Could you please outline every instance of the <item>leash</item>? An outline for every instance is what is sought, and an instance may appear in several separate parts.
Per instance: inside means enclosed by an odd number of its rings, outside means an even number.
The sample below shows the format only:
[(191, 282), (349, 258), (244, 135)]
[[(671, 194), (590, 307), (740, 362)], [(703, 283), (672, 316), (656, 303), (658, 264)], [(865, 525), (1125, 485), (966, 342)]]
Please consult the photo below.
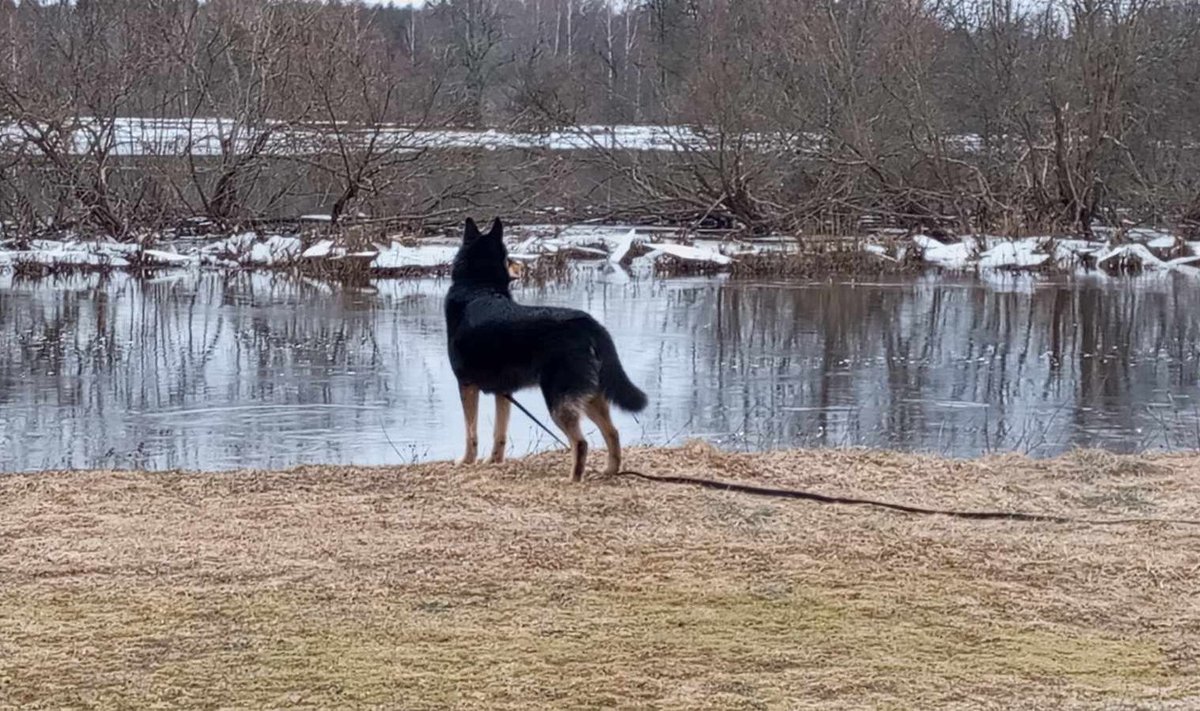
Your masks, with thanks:
[(834, 496), (799, 490), (764, 487), (692, 477), (652, 475), (633, 470), (623, 470), (617, 476), (626, 476), (665, 483), (690, 485), (705, 488), (761, 496), (812, 501), (825, 504), (870, 506), (904, 513), (922, 515), (939, 515), (976, 520), (1007, 520), (1067, 523), (1073, 520), (1060, 516), (1018, 512), (986, 511), (962, 511), (933, 509), (862, 498)]
[[(939, 516), (971, 520), (1003, 520), (1025, 522), (1039, 522), (1059, 524), (1120, 525), (1151, 523), (1200, 526), (1200, 520), (1188, 519), (1127, 518), (1121, 519), (1096, 519), (1078, 518), (1056, 515), (1009, 511), (968, 511), (928, 508), (864, 498), (835, 496), (801, 490), (765, 487), (687, 476), (654, 475), (634, 470), (621, 470), (617, 475), (661, 483), (690, 486), (767, 497), (809, 501), (831, 505), (868, 506), (912, 515)], [(509, 394), (504, 394), (505, 398), (515, 405), (529, 418), (563, 446), (568, 446), (565, 442)]]
[(705, 488), (768, 497), (805, 500), (826, 504), (867, 506), (916, 515), (933, 515), (972, 520), (1005, 520), (1027, 522), (1042, 522), (1060, 524), (1115, 525), (1142, 524), (1150, 523), (1200, 526), (1200, 520), (1189, 519), (1139, 518), (1107, 519), (1076, 518), (1058, 515), (1003, 511), (967, 511), (927, 508), (863, 498), (832, 496), (809, 491), (764, 487), (694, 477), (653, 475), (633, 470), (623, 470), (616, 475), (670, 484), (689, 485)]
[(510, 394), (504, 392), (503, 397), (518, 408), (522, 412), (561, 445), (569, 449), (571, 447), (565, 442), (521, 404)]

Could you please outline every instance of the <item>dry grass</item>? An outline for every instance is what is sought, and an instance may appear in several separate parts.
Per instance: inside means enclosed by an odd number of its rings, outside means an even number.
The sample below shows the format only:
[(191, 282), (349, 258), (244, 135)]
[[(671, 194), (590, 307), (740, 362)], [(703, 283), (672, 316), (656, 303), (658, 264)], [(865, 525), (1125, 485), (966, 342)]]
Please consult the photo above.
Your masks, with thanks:
[[(570, 485), (564, 456), (553, 452), (502, 465), (455, 468), (443, 463), (387, 468), (306, 467), (289, 471), (206, 474), (101, 472), (53, 473), (0, 477), (0, 707), (172, 707), (673, 708), (1195, 707), (1200, 701), (1200, 528), (1155, 524), (1098, 527), (925, 518), (603, 478)], [(1008, 456), (968, 462), (887, 453), (831, 451), (735, 455), (692, 444), (680, 450), (634, 450), (628, 464), (639, 469), (745, 480), (949, 507), (1005, 508), (1073, 514), (1200, 518), (1200, 456), (1125, 458), (1084, 452), (1046, 463)]]
[(857, 240), (815, 240), (800, 243), (799, 250), (782, 253), (764, 253), (759, 255), (739, 257), (729, 268), (735, 277), (756, 278), (822, 278), (836, 276), (858, 276), (909, 275), (931, 270), (931, 266), (917, 258), (915, 251), (910, 250), (911, 257), (900, 262), (883, 259), (863, 250), (861, 242)]

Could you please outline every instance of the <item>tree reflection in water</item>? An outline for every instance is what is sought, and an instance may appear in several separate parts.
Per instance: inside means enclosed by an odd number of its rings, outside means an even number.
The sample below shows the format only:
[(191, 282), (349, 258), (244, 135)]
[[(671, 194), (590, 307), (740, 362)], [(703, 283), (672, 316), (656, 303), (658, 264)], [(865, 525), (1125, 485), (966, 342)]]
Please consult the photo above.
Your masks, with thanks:
[[(886, 283), (755, 284), (703, 279), (611, 283), (584, 273), (565, 285), (520, 291), (518, 299), (586, 308), (611, 328), (631, 377), (651, 395), (651, 407), (636, 420), (624, 415), (619, 424), (630, 443), (664, 443), (702, 436), (730, 448), (855, 445), (923, 450), (958, 456), (1012, 450), (1048, 455), (1076, 446), (1099, 446), (1121, 451), (1200, 447), (1200, 402), (1197, 398), (1200, 290), (1180, 276), (1054, 280), (1029, 277), (960, 278), (934, 275)], [(444, 349), (441, 301), (445, 281), (382, 281), (357, 289), (274, 274), (190, 274), (157, 279), (87, 276), (29, 282), (0, 274), (0, 470), (71, 467), (219, 468), (285, 466), (305, 462), (379, 463), (457, 456), (462, 423)], [(514, 418), (510, 441), (514, 454), (554, 446), (531, 423)], [(545, 412), (535, 391), (520, 398), (536, 412)]]

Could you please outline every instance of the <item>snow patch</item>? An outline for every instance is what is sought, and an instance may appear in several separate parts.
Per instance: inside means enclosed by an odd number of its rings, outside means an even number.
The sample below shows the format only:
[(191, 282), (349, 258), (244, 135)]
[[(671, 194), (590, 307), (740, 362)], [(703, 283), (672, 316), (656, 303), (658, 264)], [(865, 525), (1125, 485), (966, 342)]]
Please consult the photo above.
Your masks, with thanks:
[(888, 254), (886, 248), (882, 245), (868, 243), (863, 245), (863, 249), (868, 253), (889, 261), (896, 262), (897, 259)]
[(1167, 263), (1155, 255), (1144, 244), (1127, 244), (1111, 249), (1097, 259), (1097, 265), (1102, 266), (1107, 263), (1115, 261), (1119, 264), (1139, 263), (1142, 267), (1159, 269), (1167, 267)]
[(192, 266), (197, 265), (201, 262), (196, 255), (183, 255), (175, 252), (153, 249), (145, 249), (140, 252), (143, 262), (149, 264), (167, 266)]
[(1050, 255), (1038, 252), (1040, 245), (1035, 239), (1006, 242), (994, 246), (981, 254), (977, 263), (981, 267), (990, 269), (1009, 268), (1031, 268), (1043, 265), (1050, 259)]
[(960, 242), (947, 245), (927, 235), (918, 234), (912, 237), (913, 244), (921, 251), (922, 257), (925, 261), (944, 268), (953, 269), (962, 269), (969, 265), (975, 249), (975, 243), (969, 237)]
[(431, 245), (416, 247), (402, 245), (394, 242), (386, 246), (380, 246), (380, 250), (371, 265), (375, 269), (395, 269), (411, 267), (428, 268), (446, 266), (452, 263), (457, 252), (457, 248), (440, 245)]
[(333, 256), (340, 256), (345, 253), (344, 248), (339, 248), (335, 247), (334, 239), (325, 239), (317, 242), (306, 249), (302, 252), (301, 257), (305, 259), (316, 259), (327, 258)]
[(1164, 250), (1174, 248), (1177, 242), (1175, 236), (1163, 235), (1154, 238), (1146, 242), (1146, 246), (1152, 249), (1159, 249)]
[(52, 247), (42, 246), (35, 249), (0, 252), (0, 266), (17, 266), (23, 264), (37, 264), (50, 267), (61, 266), (65, 267), (126, 268), (130, 266), (130, 262), (124, 257), (116, 254), (84, 250), (77, 245), (61, 244)]
[(287, 235), (272, 234), (261, 240), (252, 232), (236, 234), (200, 248), (199, 254), (216, 259), (202, 260), (206, 263), (216, 263), (216, 260), (233, 262), (247, 266), (269, 267), (290, 263), (300, 255), (302, 243), (298, 237)]
[(608, 262), (615, 264), (619, 264), (626, 256), (632, 247), (637, 236), (636, 230), (631, 229), (616, 245), (608, 257)]
[(706, 262), (721, 265), (731, 264), (733, 259), (714, 250), (670, 243), (654, 243), (653, 248), (656, 253), (669, 255), (676, 258), (689, 261)]

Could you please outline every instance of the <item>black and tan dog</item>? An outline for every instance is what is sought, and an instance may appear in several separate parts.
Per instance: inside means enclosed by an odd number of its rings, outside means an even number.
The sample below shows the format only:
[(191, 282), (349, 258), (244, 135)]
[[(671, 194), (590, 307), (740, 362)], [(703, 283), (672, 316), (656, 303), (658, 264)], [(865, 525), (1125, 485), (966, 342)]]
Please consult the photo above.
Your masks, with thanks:
[(473, 220), (467, 219), (461, 246), (452, 265), (452, 283), (445, 300), (450, 363), (459, 385), (467, 432), (464, 462), (474, 462), (477, 455), (477, 417), (480, 392), (496, 395), (496, 420), (491, 462), (503, 461), (510, 407), (507, 396), (526, 387), (539, 386), (555, 423), (566, 434), (574, 455), (572, 479), (578, 481), (582, 476), (588, 448), (579, 423), (584, 414), (597, 424), (608, 450), (606, 473), (614, 474), (620, 469), (621, 455), (619, 435), (610, 418), (610, 402), (627, 411), (638, 412), (647, 405), (646, 395), (629, 380), (622, 366), (608, 331), (587, 313), (575, 309), (525, 306), (514, 302), (510, 290), (511, 273), (500, 220), (496, 219), (487, 234), (481, 234)]

